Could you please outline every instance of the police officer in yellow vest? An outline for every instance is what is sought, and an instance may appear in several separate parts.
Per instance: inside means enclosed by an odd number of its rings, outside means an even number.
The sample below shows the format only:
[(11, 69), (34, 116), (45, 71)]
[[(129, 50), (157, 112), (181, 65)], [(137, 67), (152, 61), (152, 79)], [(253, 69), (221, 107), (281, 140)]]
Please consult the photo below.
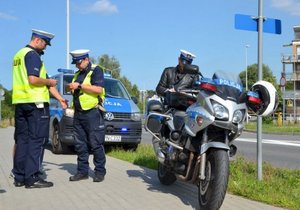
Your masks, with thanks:
[(102, 105), (104, 98), (104, 81), (103, 70), (98, 66), (92, 65), (89, 58), (89, 50), (76, 50), (69, 53), (72, 55), (72, 64), (76, 64), (76, 66), (79, 70), (75, 74), (72, 83), (68, 84), (68, 88), (72, 91), (73, 96), (74, 118), (74, 127), (75, 149), (77, 153), (77, 173), (69, 178), (70, 181), (78, 181), (84, 179), (88, 179), (89, 165), (88, 161), (89, 155), (89, 149), (91, 149), (94, 157), (93, 161), (95, 166), (94, 171), (94, 175), (93, 182), (102, 182), (106, 173), (105, 165), (106, 161), (104, 146), (105, 130), (103, 115), (102, 110), (99, 109), (99, 105)]
[(16, 145), (16, 148), (13, 165), (14, 183), (17, 188), (25, 185), (26, 188), (41, 188), (53, 186), (53, 183), (41, 179), (38, 175), (40, 168), (44, 150), (43, 145), (48, 141), (49, 135), (49, 90), (56, 99), (60, 101), (63, 108), (67, 108), (67, 102), (63, 99), (55, 88), (57, 81), (49, 78), (46, 71), (43, 61), (41, 59), (41, 55), (43, 55), (47, 45), (51, 46), (50, 42), (54, 35), (44, 31), (33, 29), (30, 43), (15, 54), (13, 62), (13, 77), (12, 102), (15, 106), (15, 132), (14, 136)]

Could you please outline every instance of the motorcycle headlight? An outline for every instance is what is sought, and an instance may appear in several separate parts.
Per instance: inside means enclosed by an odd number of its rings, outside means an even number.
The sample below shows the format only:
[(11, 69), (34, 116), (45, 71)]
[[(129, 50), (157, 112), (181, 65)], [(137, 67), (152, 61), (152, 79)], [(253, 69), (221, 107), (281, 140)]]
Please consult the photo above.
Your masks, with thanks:
[(68, 117), (73, 118), (74, 114), (74, 109), (68, 108), (64, 110), (64, 115)]
[(233, 119), (232, 122), (235, 123), (240, 123), (243, 119), (244, 113), (240, 110), (236, 110), (233, 115)]
[(141, 119), (141, 114), (139, 113), (132, 113), (131, 116), (131, 120), (136, 121), (140, 121)]
[(228, 120), (229, 116), (228, 110), (222, 105), (216, 102), (213, 103), (213, 108), (215, 113), (215, 117), (218, 119), (223, 120)]

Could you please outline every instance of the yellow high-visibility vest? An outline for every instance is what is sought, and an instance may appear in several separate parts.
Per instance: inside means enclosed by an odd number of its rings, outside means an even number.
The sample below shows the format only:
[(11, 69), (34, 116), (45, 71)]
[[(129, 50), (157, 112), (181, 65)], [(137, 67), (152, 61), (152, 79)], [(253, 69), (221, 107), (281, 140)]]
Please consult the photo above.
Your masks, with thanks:
[[(12, 100), (12, 104), (27, 103), (45, 102), (49, 102), (49, 91), (47, 86), (38, 86), (32, 85), (29, 83), (26, 66), (25, 63), (25, 55), (29, 52), (34, 50), (28, 47), (25, 47), (18, 51), (14, 57), (13, 62), (13, 79)], [(39, 76), (41, 78), (46, 79), (46, 75), (47, 73), (45, 69), (43, 62), (42, 64)]]
[[(88, 110), (96, 107), (99, 103), (99, 96), (103, 103), (105, 96), (105, 90), (103, 86), (102, 89), (103, 91), (99, 94), (87, 93), (80, 90), (79, 99), (80, 104), (82, 109), (84, 110)], [(89, 84), (87, 85), (91, 85), (91, 76), (96, 65), (92, 65), (92, 67), (91, 69), (84, 79), (82, 85)], [(81, 71), (77, 71), (75, 74), (73, 79), (72, 82), (75, 82), (80, 72)]]

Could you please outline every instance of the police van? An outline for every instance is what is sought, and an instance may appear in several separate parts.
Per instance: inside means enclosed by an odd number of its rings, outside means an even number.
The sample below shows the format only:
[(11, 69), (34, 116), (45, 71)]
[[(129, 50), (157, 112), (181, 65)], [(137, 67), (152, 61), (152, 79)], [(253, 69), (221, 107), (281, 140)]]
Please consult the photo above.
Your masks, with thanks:
[[(104, 107), (106, 111), (104, 112), (105, 128), (105, 145), (118, 144), (127, 149), (131, 149), (135, 150), (141, 141), (142, 128), (141, 113), (137, 105), (137, 99), (129, 94), (125, 87), (120, 80), (112, 78), (109, 74), (105, 74), (104, 78), (105, 82), (105, 96)], [(74, 111), (69, 108), (65, 110), (62, 109), (59, 102), (55, 98), (51, 97), (50, 102), (50, 122), (49, 135), (53, 153), (60, 154), (68, 151), (70, 146), (74, 146), (73, 127), (73, 119), (72, 114)], [(67, 90), (66, 85), (72, 82), (74, 74), (73, 70), (63, 69), (58, 69), (58, 74), (51, 76), (52, 79), (56, 79), (58, 82), (56, 88), (61, 95), (71, 103), (72, 99), (71, 93)]]

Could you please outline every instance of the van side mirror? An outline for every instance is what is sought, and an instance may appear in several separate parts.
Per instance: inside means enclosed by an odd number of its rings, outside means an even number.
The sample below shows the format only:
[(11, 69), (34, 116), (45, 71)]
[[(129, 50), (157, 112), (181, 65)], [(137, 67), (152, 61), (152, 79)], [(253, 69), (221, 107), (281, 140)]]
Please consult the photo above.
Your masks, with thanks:
[(138, 104), (138, 101), (136, 97), (135, 96), (131, 96), (131, 98), (135, 104)]

